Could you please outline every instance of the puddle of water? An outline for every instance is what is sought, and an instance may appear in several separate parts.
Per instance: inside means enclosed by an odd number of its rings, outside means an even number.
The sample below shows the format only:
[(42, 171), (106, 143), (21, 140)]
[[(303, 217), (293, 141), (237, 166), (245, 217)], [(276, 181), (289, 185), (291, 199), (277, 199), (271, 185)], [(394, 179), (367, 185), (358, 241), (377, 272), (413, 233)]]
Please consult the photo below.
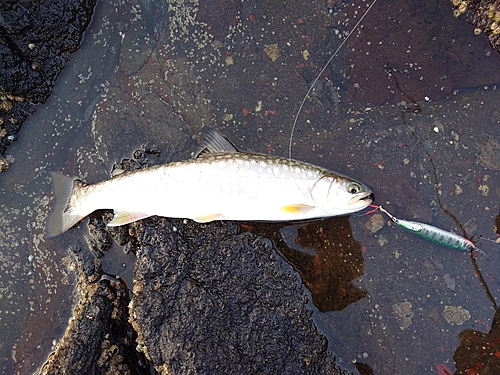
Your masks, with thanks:
[[(343, 10), (330, 16), (324, 2), (318, 1), (306, 5), (239, 3), (225, 15), (229, 19), (212, 39), (196, 17), (198, 11), (193, 4), (167, 2), (169, 21), (159, 26), (155, 39), (143, 30), (155, 30), (143, 25), (136, 5), (100, 3), (80, 50), (74, 54), (57, 83), (52, 96), (23, 127), (17, 144), (8, 150), (16, 162), (0, 177), (0, 230), (5, 234), (0, 240), (2, 263), (0, 281), (0, 337), (4, 337), (0, 352), (3, 372), (30, 373), (43, 362), (53, 341), (61, 336), (71, 312), (74, 275), (65, 267), (69, 247), (86, 246), (84, 225), (52, 240), (42, 238), (51, 193), (47, 172), (53, 170), (83, 178), (92, 183), (109, 177), (112, 164), (144, 146), (159, 149), (158, 162), (184, 158), (196, 147), (193, 138), (205, 124), (215, 126), (240, 148), (286, 156), (292, 121), (308, 85), (340, 42), (337, 29), (346, 17)], [(334, 169), (363, 181), (375, 191), (377, 201), (398, 217), (429, 222), (444, 229), (459, 230), (439, 206), (438, 199), (468, 229), (468, 233), (492, 238), (499, 194), (499, 171), (486, 169), (477, 162), (478, 141), (482, 132), (500, 139), (498, 130), (500, 99), (494, 85), (476, 88), (458, 91), (439, 101), (422, 101), (420, 113), (405, 113), (405, 105), (377, 105), (352, 102), (350, 91), (357, 90), (355, 80), (344, 80), (342, 73), (349, 58), (345, 51), (338, 56), (303, 109), (294, 138), (293, 157)], [(351, 302), (315, 312), (314, 317), (318, 327), (328, 337), (329, 347), (348, 370), (356, 371), (353, 362), (365, 363), (377, 374), (398, 373), (437, 373), (437, 365), (454, 369), (453, 355), (459, 344), (458, 334), (468, 328), (488, 333), (494, 312), (467, 253), (447, 249), (416, 237), (398, 227), (386, 226), (372, 236), (363, 229), (368, 217), (352, 216), (350, 222), (355, 241), (351, 250), (363, 254), (354, 281), (344, 288), (357, 293)], [(493, 296), (497, 298), (500, 288), (497, 271), (500, 254), (495, 243), (479, 242), (486, 255), (478, 255), (477, 264)], [(116, 247), (103, 257), (105, 271), (130, 278), (134, 260)], [(298, 251), (304, 257), (329, 257), (329, 251), (341, 251), (323, 244), (321, 251)], [(318, 236), (344, 219), (321, 222), (316, 229)], [(390, 86), (389, 91), (397, 91), (395, 80), (378, 78), (373, 84)], [(203, 21), (215, 28), (215, 20), (205, 8), (201, 10)], [(315, 272), (329, 263), (312, 259)], [(456, 313), (453, 319), (447, 319), (449, 311), (465, 311), (471, 315)], [(413, 84), (406, 82), (404, 88), (411, 97)], [(310, 285), (320, 288), (324, 285), (311, 278)], [(302, 249), (315, 249), (302, 242)], [(480, 64), (496, 63), (483, 59)], [(114, 69), (121, 62), (123, 70)]]
[(48, 171), (55, 170), (62, 171), (67, 165), (69, 174), (85, 175), (89, 172), (104, 179), (108, 174), (108, 169), (97, 156), (90, 130), (90, 121), (85, 120), (85, 108), (102, 90), (107, 77), (114, 69), (116, 48), (121, 38), (108, 30), (108, 46), (103, 46), (104, 36), (98, 34), (98, 30), (106, 30), (106, 16), (100, 7), (79, 51), (75, 53), (58, 80), (51, 97), (27, 121), (18, 135), (19, 140), (7, 151), (15, 161), (0, 177), (0, 224), (3, 235), (0, 242), (2, 260), (0, 286), (2, 291), (0, 301), (0, 335), (3, 339), (0, 348), (0, 373), (32, 373), (43, 363), (64, 331), (74, 303), (75, 274), (68, 270), (68, 248), (86, 246), (81, 237), (71, 235), (65, 240), (52, 241), (44, 238), (45, 221), (50, 207), (51, 189)]
[[(397, 226), (386, 226), (374, 235), (368, 235), (362, 230), (366, 219), (354, 216), (351, 220), (355, 237), (364, 247), (364, 273), (355, 284), (368, 291), (367, 297), (339, 312), (315, 314), (318, 326), (337, 345), (330, 348), (345, 360), (366, 363), (377, 373), (437, 373), (435, 365), (444, 364), (453, 372), (453, 355), (459, 344), (458, 334), (468, 328), (488, 333), (495, 311), (478, 278), (468, 253), (448, 249), (417, 237)], [(480, 89), (460, 94), (450, 99), (427, 105), (420, 114), (408, 116), (407, 121), (419, 137), (430, 144), (437, 175), (441, 202), (468, 230), (468, 236), (476, 234), (495, 239), (494, 221), (497, 214), (498, 190), (494, 187), (498, 182), (498, 173), (486, 170), (476, 162), (478, 133), (487, 132), (492, 123), (490, 117), (499, 103), (496, 91)], [(460, 233), (460, 229), (439, 207), (432, 168), (423, 146), (410, 137), (401, 121), (401, 109), (380, 108), (369, 116), (363, 115), (365, 121), (371, 124), (392, 124), (363, 137), (373, 160), (364, 168), (377, 195), (381, 185), (386, 185), (394, 194), (378, 196), (376, 202), (401, 212), (395, 215), (412, 220), (411, 200), (402, 205), (397, 201), (397, 190), (403, 186), (393, 177), (395, 171), (411, 181), (418, 190), (424, 204), (431, 209), (432, 215), (429, 222), (438, 227)], [(495, 270), (498, 259), (497, 245), (481, 240), (478, 245), (486, 250), (486, 255), (477, 254), (477, 263), (493, 296), (498, 297), (499, 288)], [(449, 323), (446, 317), (446, 306), (462, 307), (470, 313), (470, 318), (459, 325)], [(444, 131), (435, 132), (437, 123), (444, 125)], [(486, 195), (484, 185), (492, 189)], [(406, 312), (401, 312), (402, 304), (406, 307)], [(355, 129), (360, 137), (363, 130)]]

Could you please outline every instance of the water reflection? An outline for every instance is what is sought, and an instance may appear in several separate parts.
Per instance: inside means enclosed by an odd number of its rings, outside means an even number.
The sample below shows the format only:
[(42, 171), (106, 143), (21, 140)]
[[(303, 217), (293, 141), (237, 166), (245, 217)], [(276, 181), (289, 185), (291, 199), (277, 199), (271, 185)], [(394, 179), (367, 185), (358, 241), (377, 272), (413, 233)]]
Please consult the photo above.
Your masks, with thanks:
[(360, 243), (354, 240), (349, 222), (349, 215), (296, 226), (288, 225), (281, 228), (273, 224), (252, 225), (251, 231), (272, 239), (283, 257), (300, 273), (304, 285), (309, 289), (314, 306), (321, 312), (334, 311), (339, 311), (365, 297), (366, 291), (352, 285), (352, 281), (362, 275), (364, 263)]
[(460, 375), (483, 374), (488, 375), (498, 374), (500, 367), (500, 309), (496, 306), (496, 311), (491, 324), (491, 328), (487, 334), (476, 330), (466, 330), (461, 332), (459, 336), (460, 340), (460, 345), (456, 350), (453, 357), (455, 361), (456, 370), (455, 374)]

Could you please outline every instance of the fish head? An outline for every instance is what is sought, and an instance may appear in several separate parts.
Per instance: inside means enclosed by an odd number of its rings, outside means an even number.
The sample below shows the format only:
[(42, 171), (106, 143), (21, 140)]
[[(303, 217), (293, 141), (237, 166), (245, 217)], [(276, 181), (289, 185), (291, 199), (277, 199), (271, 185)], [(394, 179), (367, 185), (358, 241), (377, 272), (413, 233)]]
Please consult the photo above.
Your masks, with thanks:
[(366, 208), (374, 199), (374, 195), (371, 189), (363, 183), (348, 177), (336, 174), (329, 174), (321, 177), (316, 183), (312, 190), (312, 196), (318, 207), (319, 207), (327, 213), (327, 216), (335, 216), (346, 215)]

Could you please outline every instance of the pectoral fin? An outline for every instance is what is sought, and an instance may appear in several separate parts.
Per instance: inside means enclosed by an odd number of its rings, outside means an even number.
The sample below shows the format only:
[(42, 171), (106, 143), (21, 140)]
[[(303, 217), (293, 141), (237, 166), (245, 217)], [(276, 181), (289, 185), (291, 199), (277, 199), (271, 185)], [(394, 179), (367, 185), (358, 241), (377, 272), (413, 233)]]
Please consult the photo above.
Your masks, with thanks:
[(223, 218), (223, 215), (218, 213), (214, 213), (216, 214), (211, 214), (200, 216), (192, 219), (197, 222), (202, 223), (210, 222), (215, 220), (219, 220)]
[(281, 206), (280, 210), (287, 213), (298, 214), (304, 214), (315, 208), (315, 207), (303, 204), (290, 204), (292, 205)]
[(130, 223), (151, 216), (150, 214), (123, 211), (119, 210), (114, 210), (114, 217), (112, 221), (106, 225), (111, 226), (118, 226)]

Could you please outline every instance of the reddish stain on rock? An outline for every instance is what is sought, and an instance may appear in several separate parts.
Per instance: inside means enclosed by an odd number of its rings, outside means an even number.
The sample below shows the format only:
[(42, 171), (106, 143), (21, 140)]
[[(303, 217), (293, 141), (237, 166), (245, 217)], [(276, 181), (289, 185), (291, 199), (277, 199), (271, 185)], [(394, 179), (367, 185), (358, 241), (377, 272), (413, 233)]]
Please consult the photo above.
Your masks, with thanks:
[[(427, 96), (434, 101), (449, 95), (455, 89), (492, 84), (500, 82), (500, 55), (484, 53), (492, 49), (483, 35), (475, 36), (471, 25), (467, 25), (464, 17), (454, 18), (449, 1), (430, 2), (423, 0), (411, 2), (402, 2), (391, 0), (377, 3), (362, 22), (362, 28), (355, 32), (347, 42), (348, 47), (350, 69), (348, 73), (351, 83), (351, 91), (356, 101), (379, 104), (403, 101), (421, 100)], [(348, 10), (351, 25), (358, 20), (365, 8), (355, 8), (349, 5)]]
[(452, 375), (453, 373), (447, 366), (446, 364), (438, 364), (437, 363), (436, 368), (438, 375)]

